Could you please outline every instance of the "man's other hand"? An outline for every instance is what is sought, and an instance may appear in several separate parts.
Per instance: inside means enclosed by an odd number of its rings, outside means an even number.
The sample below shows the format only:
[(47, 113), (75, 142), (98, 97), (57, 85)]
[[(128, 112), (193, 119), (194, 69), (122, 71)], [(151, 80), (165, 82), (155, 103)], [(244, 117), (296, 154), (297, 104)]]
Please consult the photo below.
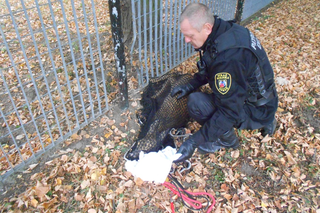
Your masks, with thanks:
[(184, 142), (183, 143), (180, 147), (177, 153), (181, 153), (182, 154), (178, 159), (173, 162), (176, 163), (182, 162), (190, 158), (193, 154), (197, 146), (197, 144), (194, 140), (189, 138), (189, 139)]

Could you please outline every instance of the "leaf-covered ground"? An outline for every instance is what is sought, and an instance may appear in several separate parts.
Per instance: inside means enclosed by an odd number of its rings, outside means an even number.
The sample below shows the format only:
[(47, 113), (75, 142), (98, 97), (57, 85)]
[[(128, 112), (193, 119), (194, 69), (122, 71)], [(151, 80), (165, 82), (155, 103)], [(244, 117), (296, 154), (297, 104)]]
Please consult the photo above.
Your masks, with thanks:
[[(237, 150), (223, 150), (215, 154), (205, 155), (195, 153), (191, 160), (193, 169), (180, 175), (176, 175), (180, 182), (191, 191), (207, 191), (216, 197), (215, 212), (320, 212), (320, 109), (320, 83), (320, 1), (283, 0), (269, 8), (247, 26), (258, 37), (268, 53), (274, 69), (280, 103), (276, 117), (279, 125), (273, 137), (262, 137), (259, 131), (238, 131), (242, 146)], [(123, 156), (140, 128), (136, 125), (135, 112), (139, 107), (139, 93), (130, 93), (130, 108), (123, 113), (114, 107), (104, 116), (75, 134), (52, 154), (48, 154), (24, 171), (18, 174), (12, 182), (15, 186), (2, 193), (0, 206), (1, 212), (165, 212), (170, 212), (170, 191), (162, 185), (144, 182), (125, 171)], [(175, 70), (185, 72), (193, 72), (196, 68), (194, 60), (188, 60)], [(189, 212), (177, 197), (173, 197), (176, 212)], [(194, 132), (195, 125), (191, 124), (188, 129)], [(130, 85), (136, 84), (131, 78)]]

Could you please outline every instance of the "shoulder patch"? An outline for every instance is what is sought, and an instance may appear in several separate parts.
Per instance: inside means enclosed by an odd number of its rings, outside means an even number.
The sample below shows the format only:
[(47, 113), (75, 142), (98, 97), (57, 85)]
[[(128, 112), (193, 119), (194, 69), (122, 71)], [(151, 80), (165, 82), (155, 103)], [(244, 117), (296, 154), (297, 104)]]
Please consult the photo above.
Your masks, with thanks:
[(224, 95), (228, 92), (230, 88), (232, 83), (232, 79), (230, 74), (225, 72), (221, 72), (223, 73), (217, 73), (215, 76), (215, 84), (216, 88), (220, 94)]

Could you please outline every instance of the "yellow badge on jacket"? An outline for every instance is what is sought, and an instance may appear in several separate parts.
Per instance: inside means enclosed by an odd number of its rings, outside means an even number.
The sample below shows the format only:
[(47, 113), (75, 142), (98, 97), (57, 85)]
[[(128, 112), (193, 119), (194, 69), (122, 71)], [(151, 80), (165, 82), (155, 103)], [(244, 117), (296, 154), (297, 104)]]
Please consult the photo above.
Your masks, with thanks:
[(230, 89), (232, 81), (231, 75), (229, 73), (223, 72), (221, 73), (217, 73), (215, 76), (215, 85), (217, 90), (223, 95), (225, 95)]

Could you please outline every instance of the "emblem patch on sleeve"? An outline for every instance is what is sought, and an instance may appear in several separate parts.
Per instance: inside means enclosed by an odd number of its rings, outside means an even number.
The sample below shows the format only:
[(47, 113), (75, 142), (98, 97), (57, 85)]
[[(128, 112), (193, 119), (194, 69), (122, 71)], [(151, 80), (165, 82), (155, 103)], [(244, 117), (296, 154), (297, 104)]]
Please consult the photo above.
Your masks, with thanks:
[(215, 85), (217, 90), (223, 95), (225, 95), (229, 90), (231, 86), (232, 80), (231, 75), (229, 73), (223, 72), (221, 73), (217, 73), (215, 76)]

